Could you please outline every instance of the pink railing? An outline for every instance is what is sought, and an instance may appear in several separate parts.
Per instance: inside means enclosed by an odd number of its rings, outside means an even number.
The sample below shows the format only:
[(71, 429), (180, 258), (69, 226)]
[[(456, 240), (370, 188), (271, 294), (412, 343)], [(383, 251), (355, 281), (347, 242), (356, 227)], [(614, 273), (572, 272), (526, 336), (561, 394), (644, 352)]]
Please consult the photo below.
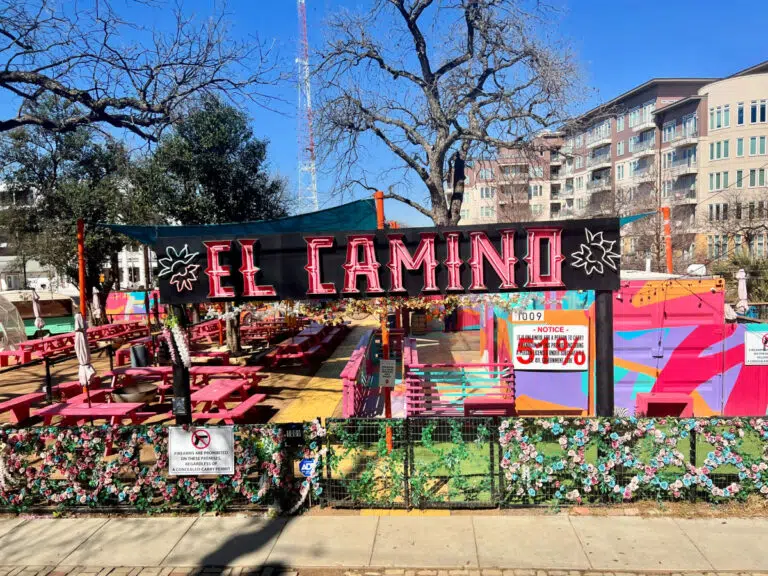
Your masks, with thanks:
[(406, 416), (450, 416), (474, 414), (496, 415), (500, 413), (507, 414), (513, 413), (515, 404), (514, 371), (511, 363), (467, 363), (421, 364), (415, 363), (407, 366), (405, 372), (406, 396)]
[(349, 418), (361, 415), (367, 397), (376, 391), (368, 387), (368, 384), (374, 369), (371, 347), (373, 340), (374, 330), (368, 330), (362, 336), (341, 373), (343, 384), (343, 417)]

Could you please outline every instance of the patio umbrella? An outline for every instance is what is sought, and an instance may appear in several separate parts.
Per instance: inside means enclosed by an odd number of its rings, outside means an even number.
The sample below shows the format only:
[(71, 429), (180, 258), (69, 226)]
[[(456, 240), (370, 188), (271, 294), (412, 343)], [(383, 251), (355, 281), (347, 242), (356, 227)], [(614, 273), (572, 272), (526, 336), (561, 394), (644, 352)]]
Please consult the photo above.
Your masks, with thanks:
[(94, 291), (93, 298), (93, 317), (96, 319), (101, 319), (101, 306), (98, 294), (98, 292)]
[(738, 301), (735, 308), (738, 313), (745, 314), (749, 308), (747, 288), (747, 276), (744, 269), (739, 269), (736, 275), (738, 282), (737, 293), (738, 291)]
[(80, 384), (82, 385), (87, 397), (89, 408), (91, 404), (89, 392), (89, 383), (96, 373), (91, 363), (91, 357), (87, 339), (84, 320), (81, 313), (75, 314), (75, 339), (74, 346), (79, 365), (78, 375)]
[(32, 300), (33, 312), (35, 317), (34, 324), (37, 330), (41, 330), (45, 327), (45, 323), (41, 315), (40, 302), (40, 298), (36, 291), (32, 288)]

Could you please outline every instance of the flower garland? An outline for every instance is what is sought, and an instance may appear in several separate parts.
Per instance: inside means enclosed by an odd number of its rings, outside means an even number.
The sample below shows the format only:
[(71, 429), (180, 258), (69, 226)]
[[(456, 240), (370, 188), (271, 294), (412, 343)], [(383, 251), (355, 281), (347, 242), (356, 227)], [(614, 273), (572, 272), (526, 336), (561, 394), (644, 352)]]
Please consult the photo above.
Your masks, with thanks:
[(312, 474), (300, 483), (299, 500), (288, 510), (288, 514), (293, 514), (302, 507), (311, 491), (318, 497), (321, 495), (323, 490), (320, 484), (320, 475), (321, 459), (327, 454), (327, 448), (322, 444), (327, 432), (318, 419), (317, 419), (305, 426), (305, 435), (309, 434), (310, 440), (310, 445), (304, 449), (303, 453), (304, 459), (311, 459), (314, 464)]

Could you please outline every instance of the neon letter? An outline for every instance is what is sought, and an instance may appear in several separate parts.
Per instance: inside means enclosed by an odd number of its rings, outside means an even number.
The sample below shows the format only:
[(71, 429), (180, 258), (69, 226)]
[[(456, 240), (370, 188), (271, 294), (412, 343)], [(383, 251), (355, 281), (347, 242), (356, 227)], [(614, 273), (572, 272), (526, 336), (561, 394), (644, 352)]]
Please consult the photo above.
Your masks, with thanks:
[[(347, 236), (347, 250), (346, 261), (343, 266), (345, 270), (344, 293), (359, 293), (357, 286), (357, 278), (360, 274), (367, 278), (367, 292), (376, 293), (383, 292), (379, 282), (378, 269), (380, 265), (376, 259), (373, 241), (374, 234), (361, 234)], [(363, 251), (363, 261), (359, 260), (360, 247)]]
[(460, 232), (449, 232), (444, 235), (446, 240), (447, 252), (447, 257), (445, 263), (448, 273), (448, 284), (446, 288), (447, 291), (457, 290), (462, 292), (463, 288), (461, 283), (460, 270), (462, 263), (459, 252), (459, 244)]
[(243, 277), (243, 296), (248, 297), (271, 297), (276, 296), (275, 288), (271, 285), (257, 285), (255, 280), (260, 268), (254, 265), (254, 252), (253, 247), (256, 240), (250, 239), (240, 239), (239, 243), (241, 247), (241, 255), (242, 263), (239, 269)]
[[(528, 230), (527, 245), (527, 254), (524, 259), (528, 265), (528, 273), (526, 287), (564, 287), (562, 280), (562, 263), (565, 258), (561, 252), (561, 228), (532, 228)], [(542, 270), (542, 262), (545, 265)]]
[(319, 250), (323, 248), (329, 248), (333, 246), (334, 240), (334, 236), (318, 236), (305, 238), (307, 245), (307, 263), (304, 268), (308, 273), (308, 295), (317, 295), (336, 294), (336, 289), (334, 283), (323, 283), (321, 277), (321, 268), (320, 263)]
[(502, 255), (500, 256), (486, 234), (480, 231), (470, 232), (471, 252), (470, 264), (472, 280), (470, 290), (487, 290), (484, 279), (484, 261), (487, 259), (501, 280), (499, 289), (513, 289), (517, 287), (514, 281), (514, 270), (517, 260), (514, 256), (514, 229), (500, 230), (501, 237)]
[(234, 297), (234, 289), (230, 286), (222, 286), (221, 279), (230, 275), (230, 267), (221, 265), (219, 261), (219, 254), (222, 252), (228, 252), (231, 247), (231, 241), (210, 241), (204, 242), (207, 252), (207, 265), (205, 272), (209, 278), (209, 298), (230, 298)]
[(420, 233), (421, 239), (413, 258), (402, 240), (404, 234), (394, 234), (388, 235), (389, 243), (389, 262), (388, 267), (391, 272), (391, 280), (390, 291), (395, 292), (405, 291), (403, 284), (403, 266), (410, 271), (423, 267), (424, 281), (422, 291), (434, 291), (438, 289), (436, 281), (436, 269), (438, 264), (435, 255), (435, 243), (436, 233)]

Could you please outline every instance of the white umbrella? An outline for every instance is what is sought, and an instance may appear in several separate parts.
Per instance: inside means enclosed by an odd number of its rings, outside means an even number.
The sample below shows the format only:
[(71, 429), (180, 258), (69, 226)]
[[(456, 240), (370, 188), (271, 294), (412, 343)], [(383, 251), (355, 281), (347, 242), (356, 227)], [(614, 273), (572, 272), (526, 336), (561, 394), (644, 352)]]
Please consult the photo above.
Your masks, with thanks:
[(742, 314), (746, 313), (749, 308), (747, 288), (747, 276), (744, 269), (739, 269), (736, 275), (738, 281), (738, 285), (737, 289), (738, 293), (738, 301), (735, 308), (738, 313)]
[(93, 298), (93, 317), (97, 319), (101, 319), (101, 305), (97, 291), (94, 291)]
[(45, 327), (45, 323), (41, 315), (40, 302), (40, 298), (36, 291), (32, 288), (32, 301), (33, 311), (35, 318), (34, 324), (37, 330), (41, 330)]
[(79, 365), (78, 375), (79, 381), (83, 387), (87, 397), (89, 406), (91, 405), (88, 387), (91, 379), (97, 374), (91, 363), (91, 357), (87, 339), (84, 320), (81, 313), (75, 314), (75, 337), (74, 346)]

